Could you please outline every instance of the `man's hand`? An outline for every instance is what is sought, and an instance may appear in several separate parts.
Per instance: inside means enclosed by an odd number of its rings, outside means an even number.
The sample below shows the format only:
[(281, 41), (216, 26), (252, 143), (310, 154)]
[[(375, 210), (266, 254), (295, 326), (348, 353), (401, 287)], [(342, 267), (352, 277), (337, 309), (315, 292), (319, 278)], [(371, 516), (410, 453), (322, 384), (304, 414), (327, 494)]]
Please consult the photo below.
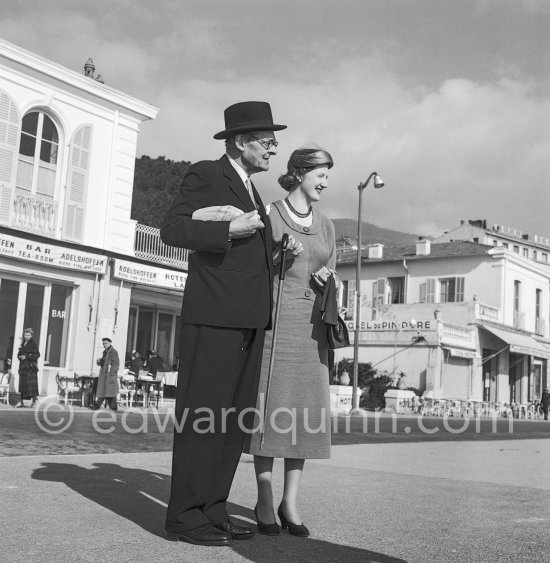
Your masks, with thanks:
[(230, 222), (229, 231), (229, 238), (231, 239), (246, 238), (252, 236), (259, 229), (265, 228), (257, 211), (253, 211), (251, 212), (245, 213)]

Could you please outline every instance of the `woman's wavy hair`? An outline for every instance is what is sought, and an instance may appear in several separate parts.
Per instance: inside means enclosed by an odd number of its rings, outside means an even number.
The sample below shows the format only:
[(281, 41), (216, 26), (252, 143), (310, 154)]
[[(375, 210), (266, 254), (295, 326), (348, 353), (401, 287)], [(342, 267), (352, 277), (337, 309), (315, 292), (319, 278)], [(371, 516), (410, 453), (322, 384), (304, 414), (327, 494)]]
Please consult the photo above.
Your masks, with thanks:
[(295, 150), (291, 155), (287, 165), (287, 172), (279, 177), (278, 182), (284, 190), (289, 191), (302, 181), (304, 175), (308, 170), (321, 165), (327, 165), (329, 169), (333, 166), (333, 160), (329, 152), (323, 149), (314, 143), (311, 143)]

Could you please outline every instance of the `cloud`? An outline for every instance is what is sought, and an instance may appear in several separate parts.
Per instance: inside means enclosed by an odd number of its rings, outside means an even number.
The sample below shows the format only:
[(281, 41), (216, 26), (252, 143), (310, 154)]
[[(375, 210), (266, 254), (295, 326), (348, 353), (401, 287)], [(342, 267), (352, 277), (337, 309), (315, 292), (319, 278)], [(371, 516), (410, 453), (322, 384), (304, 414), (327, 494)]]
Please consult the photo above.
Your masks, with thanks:
[[(550, 134), (545, 120), (550, 104), (544, 77), (525, 73), (517, 61), (475, 46), (481, 62), (459, 52), (460, 38), (457, 31), (449, 35), (454, 51), (436, 56), (428, 49), (429, 20), (419, 39), (396, 31), (410, 28), (407, 21), (385, 20), (382, 25), (372, 17), (372, 33), (382, 33), (367, 43), (363, 26), (356, 27), (348, 13), (344, 23), (334, 11), (334, 26), (315, 19), (312, 29), (262, 10), (260, 16), (250, 11), (244, 35), (230, 9), (221, 3), (219, 12), (200, 3), (190, 2), (183, 11), (179, 2), (162, 3), (162, 9), (146, 2), (102, 2), (76, 7), (73, 2), (54, 0), (53, 4), (11, 3), (0, 22), (0, 36), (79, 72), (90, 55), (107, 84), (161, 108), (156, 120), (142, 125), (138, 153), (192, 161), (220, 156), (224, 145), (211, 137), (223, 127), (223, 109), (229, 104), (246, 99), (270, 100), (275, 120), (290, 127), (278, 134), (280, 146), (269, 173), (254, 178), (267, 202), (283, 196), (276, 181), (293, 149), (312, 139), (332, 152), (335, 162), (320, 209), (332, 217), (357, 217), (358, 184), (375, 169), (383, 176), (387, 187), (374, 191), (370, 185), (365, 194), (363, 218), (381, 226), (425, 234), (454, 227), (461, 219), (480, 218), (548, 236), (546, 213), (550, 203)], [(528, 43), (529, 28), (525, 17), (521, 23), (525, 41), (510, 46), (529, 46), (541, 36), (534, 34)], [(445, 34), (444, 18), (437, 19), (439, 39)], [(438, 73), (429, 75), (432, 62), (439, 59)], [(535, 10), (538, 4), (526, 2), (525, 14)], [(464, 29), (474, 34), (469, 13)], [(480, 73), (495, 61), (493, 74)], [(478, 17), (496, 7), (490, 2)], [(447, 42), (439, 40), (437, 49), (444, 49)], [(239, 7), (244, 14), (250, 3)]]
[[(289, 125), (288, 130), (279, 133), (280, 147), (268, 174), (258, 175), (255, 179), (267, 201), (282, 197), (276, 179), (284, 169), (291, 150), (312, 139), (331, 151), (336, 162), (320, 207), (331, 217), (357, 217), (357, 186), (374, 168), (385, 178), (386, 188), (375, 192), (368, 188), (363, 218), (394, 229), (429, 234), (453, 227), (462, 219), (484, 217), (491, 223), (502, 223), (547, 235), (546, 217), (540, 206), (550, 204), (547, 186), (550, 175), (548, 127), (541, 117), (548, 114), (550, 100), (537, 94), (529, 80), (513, 77), (486, 84), (459, 78), (447, 79), (435, 89), (407, 87), (375, 57), (365, 57), (333, 62), (330, 72), (308, 73), (307, 79), (290, 76), (273, 79), (251, 76), (246, 83), (246, 98), (267, 99), (272, 103), (275, 120)], [(163, 90), (158, 100), (161, 111), (157, 123), (144, 125), (139, 150), (152, 155), (161, 147), (160, 153), (175, 159), (217, 158), (223, 149), (222, 144), (212, 140), (212, 134), (223, 128), (223, 107), (243, 98), (242, 84), (230, 78), (219, 77), (215, 80), (182, 80), (177, 87)]]

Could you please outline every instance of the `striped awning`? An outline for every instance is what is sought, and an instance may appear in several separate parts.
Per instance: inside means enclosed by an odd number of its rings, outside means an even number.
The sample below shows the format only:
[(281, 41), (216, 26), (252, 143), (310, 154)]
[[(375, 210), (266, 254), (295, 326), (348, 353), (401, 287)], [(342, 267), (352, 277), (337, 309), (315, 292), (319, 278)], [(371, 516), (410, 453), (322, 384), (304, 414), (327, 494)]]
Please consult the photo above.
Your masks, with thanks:
[(537, 341), (531, 336), (508, 331), (507, 330), (486, 325), (481, 325), (483, 329), (484, 329), (491, 333), (503, 341), (508, 344), (511, 352), (521, 354), (533, 356), (550, 359), (550, 345)]

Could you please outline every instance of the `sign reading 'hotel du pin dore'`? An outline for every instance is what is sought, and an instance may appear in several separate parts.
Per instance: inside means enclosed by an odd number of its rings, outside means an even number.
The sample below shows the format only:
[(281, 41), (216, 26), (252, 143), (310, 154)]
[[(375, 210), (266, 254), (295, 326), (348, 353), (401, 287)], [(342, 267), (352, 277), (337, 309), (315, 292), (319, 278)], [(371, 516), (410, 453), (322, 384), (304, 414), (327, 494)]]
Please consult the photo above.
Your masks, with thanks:
[(117, 259), (114, 261), (113, 276), (114, 278), (132, 282), (139, 284), (178, 290), (184, 290), (187, 274), (180, 271), (170, 270), (131, 262)]
[(414, 321), (408, 320), (371, 320), (365, 321), (363, 330), (372, 331), (391, 331), (414, 330), (421, 330), (425, 331), (434, 330), (435, 327), (433, 321), (428, 319), (429, 320), (418, 320)]
[(82, 251), (29, 240), (4, 234), (0, 234), (0, 256), (5, 256), (28, 262), (69, 269), (101, 274), (105, 274), (107, 269), (107, 257)]

